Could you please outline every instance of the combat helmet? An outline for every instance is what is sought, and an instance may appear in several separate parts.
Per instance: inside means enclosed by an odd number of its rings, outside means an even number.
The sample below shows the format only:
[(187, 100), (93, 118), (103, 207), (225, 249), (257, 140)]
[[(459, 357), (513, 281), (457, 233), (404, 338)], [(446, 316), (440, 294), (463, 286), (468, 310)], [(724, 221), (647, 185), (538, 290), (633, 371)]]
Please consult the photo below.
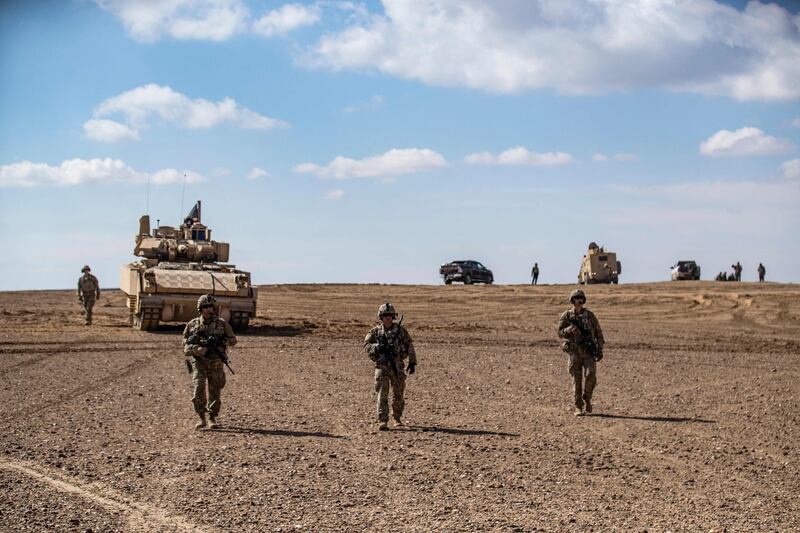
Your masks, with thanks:
[(378, 315), (378, 319), (385, 315), (390, 315), (396, 318), (397, 314), (394, 307), (391, 303), (387, 302), (379, 306)]
[(210, 294), (206, 294), (208, 295), (203, 295), (198, 299), (197, 304), (197, 310), (200, 311), (204, 307), (210, 305), (216, 308), (217, 302), (215, 297)]
[(90, 265), (84, 265), (81, 270), (81, 272), (86, 272), (91, 270), (89, 266)]
[(584, 293), (581, 289), (576, 289), (571, 292), (570, 295), (569, 300), (571, 304), (576, 299), (582, 299), (585, 303), (586, 301), (586, 297)]

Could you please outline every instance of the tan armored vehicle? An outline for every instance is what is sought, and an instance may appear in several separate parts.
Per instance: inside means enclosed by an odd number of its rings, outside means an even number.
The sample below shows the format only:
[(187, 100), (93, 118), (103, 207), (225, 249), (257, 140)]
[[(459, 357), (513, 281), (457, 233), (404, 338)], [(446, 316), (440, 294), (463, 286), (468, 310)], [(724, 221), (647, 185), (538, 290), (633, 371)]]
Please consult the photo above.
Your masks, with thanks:
[(211, 240), (211, 230), (201, 223), (201, 204), (199, 200), (179, 227), (159, 226), (151, 231), (149, 215), (140, 218), (134, 254), (142, 260), (121, 267), (120, 288), (128, 297), (132, 325), (139, 330), (154, 330), (160, 322), (185, 322), (197, 316), (196, 302), (201, 294), (213, 294), (217, 300), (220, 316), (229, 322), (235, 331), (247, 329), (251, 317), (255, 315), (257, 291), (251, 284), (250, 273), (235, 269), (235, 265), (227, 264), (230, 244)]
[(617, 260), (615, 252), (608, 252), (602, 247), (598, 247), (596, 243), (591, 242), (588, 248), (588, 253), (583, 258), (578, 276), (578, 283), (582, 284), (599, 283), (612, 283), (617, 284), (621, 273), (621, 262)]

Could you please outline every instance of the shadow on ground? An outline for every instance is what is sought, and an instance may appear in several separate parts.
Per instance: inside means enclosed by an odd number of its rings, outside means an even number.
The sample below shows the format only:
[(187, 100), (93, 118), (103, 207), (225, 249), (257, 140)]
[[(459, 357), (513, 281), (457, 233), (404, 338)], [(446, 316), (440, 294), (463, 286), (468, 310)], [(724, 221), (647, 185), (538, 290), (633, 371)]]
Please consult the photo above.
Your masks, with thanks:
[(715, 423), (715, 421), (691, 417), (674, 417), (652, 416), (642, 416), (620, 415), (600, 413), (598, 413), (587, 416), (601, 418), (619, 419), (636, 420), (658, 422), (681, 423), (688, 422), (708, 424)]
[(457, 435), (482, 435), (495, 436), (516, 437), (521, 436), (517, 433), (511, 433), (477, 429), (468, 429), (452, 428), (433, 426), (406, 426), (405, 431), (429, 432), (450, 434)]
[(288, 430), (272, 429), (254, 428), (231, 426), (221, 427), (211, 430), (216, 433), (246, 434), (251, 435), (276, 436), (299, 437), (314, 437), (340, 439), (347, 438), (343, 436), (331, 434), (319, 431), (308, 431)]

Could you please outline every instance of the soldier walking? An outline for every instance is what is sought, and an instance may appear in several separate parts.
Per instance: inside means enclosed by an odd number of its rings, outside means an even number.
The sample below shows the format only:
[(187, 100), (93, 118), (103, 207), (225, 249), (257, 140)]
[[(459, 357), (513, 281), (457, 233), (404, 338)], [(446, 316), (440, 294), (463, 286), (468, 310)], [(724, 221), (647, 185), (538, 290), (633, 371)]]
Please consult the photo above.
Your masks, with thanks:
[(100, 289), (98, 280), (95, 276), (91, 274), (91, 268), (86, 264), (81, 270), (82, 274), (77, 283), (77, 294), (79, 301), (83, 303), (84, 311), (85, 325), (92, 325), (92, 310), (96, 300), (100, 300)]
[(764, 282), (765, 280), (765, 274), (766, 270), (763, 264), (759, 262), (759, 265), (757, 269), (758, 274), (759, 282)]
[[(392, 415), (396, 426), (403, 426), (402, 417), (405, 405), (404, 398), (404, 393), (406, 382), (406, 371), (410, 374), (414, 374), (417, 362), (416, 355), (412, 340), (406, 329), (400, 324), (394, 322), (397, 314), (393, 305), (387, 302), (379, 307), (378, 316), (381, 323), (369, 332), (364, 341), (364, 347), (371, 360), (375, 363), (375, 390), (377, 394), (377, 412), (379, 424), (379, 430), (388, 430), (389, 407), (388, 398), (390, 386), (392, 394)], [(403, 365), (406, 358), (408, 362), (407, 368), (403, 369)]]
[(569, 372), (572, 377), (574, 394), (575, 416), (581, 416), (585, 413), (592, 413), (592, 398), (596, 383), (596, 362), (601, 360), (603, 356), (604, 337), (598, 320), (594, 314), (584, 307), (586, 300), (584, 292), (578, 289), (573, 291), (570, 295), (570, 303), (574, 306), (561, 314), (558, 325), (558, 336), (566, 340), (562, 342), (562, 349), (569, 354)]
[(183, 334), (184, 353), (190, 360), (193, 385), (192, 403), (199, 419), (194, 429), (200, 430), (206, 426), (206, 414), (208, 414), (208, 429), (218, 428), (218, 421), (221, 405), (221, 392), (226, 382), (223, 360), (216, 351), (225, 354), (227, 346), (234, 346), (237, 342), (232, 327), (224, 320), (217, 315), (216, 299), (211, 294), (201, 296), (196, 305), (200, 316), (193, 319), (186, 325)]
[(533, 286), (538, 284), (538, 280), (539, 272), (538, 261), (536, 264), (535, 262), (531, 272), (532, 282)]

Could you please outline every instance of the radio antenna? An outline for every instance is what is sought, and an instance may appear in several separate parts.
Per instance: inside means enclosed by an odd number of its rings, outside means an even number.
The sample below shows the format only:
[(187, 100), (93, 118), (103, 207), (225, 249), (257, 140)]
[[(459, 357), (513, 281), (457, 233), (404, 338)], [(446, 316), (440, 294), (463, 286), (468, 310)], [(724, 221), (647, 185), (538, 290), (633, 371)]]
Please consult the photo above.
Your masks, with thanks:
[(181, 221), (184, 214), (184, 203), (185, 189), (187, 178), (187, 174), (188, 173), (184, 172), (182, 188), (181, 200), (180, 219)]

